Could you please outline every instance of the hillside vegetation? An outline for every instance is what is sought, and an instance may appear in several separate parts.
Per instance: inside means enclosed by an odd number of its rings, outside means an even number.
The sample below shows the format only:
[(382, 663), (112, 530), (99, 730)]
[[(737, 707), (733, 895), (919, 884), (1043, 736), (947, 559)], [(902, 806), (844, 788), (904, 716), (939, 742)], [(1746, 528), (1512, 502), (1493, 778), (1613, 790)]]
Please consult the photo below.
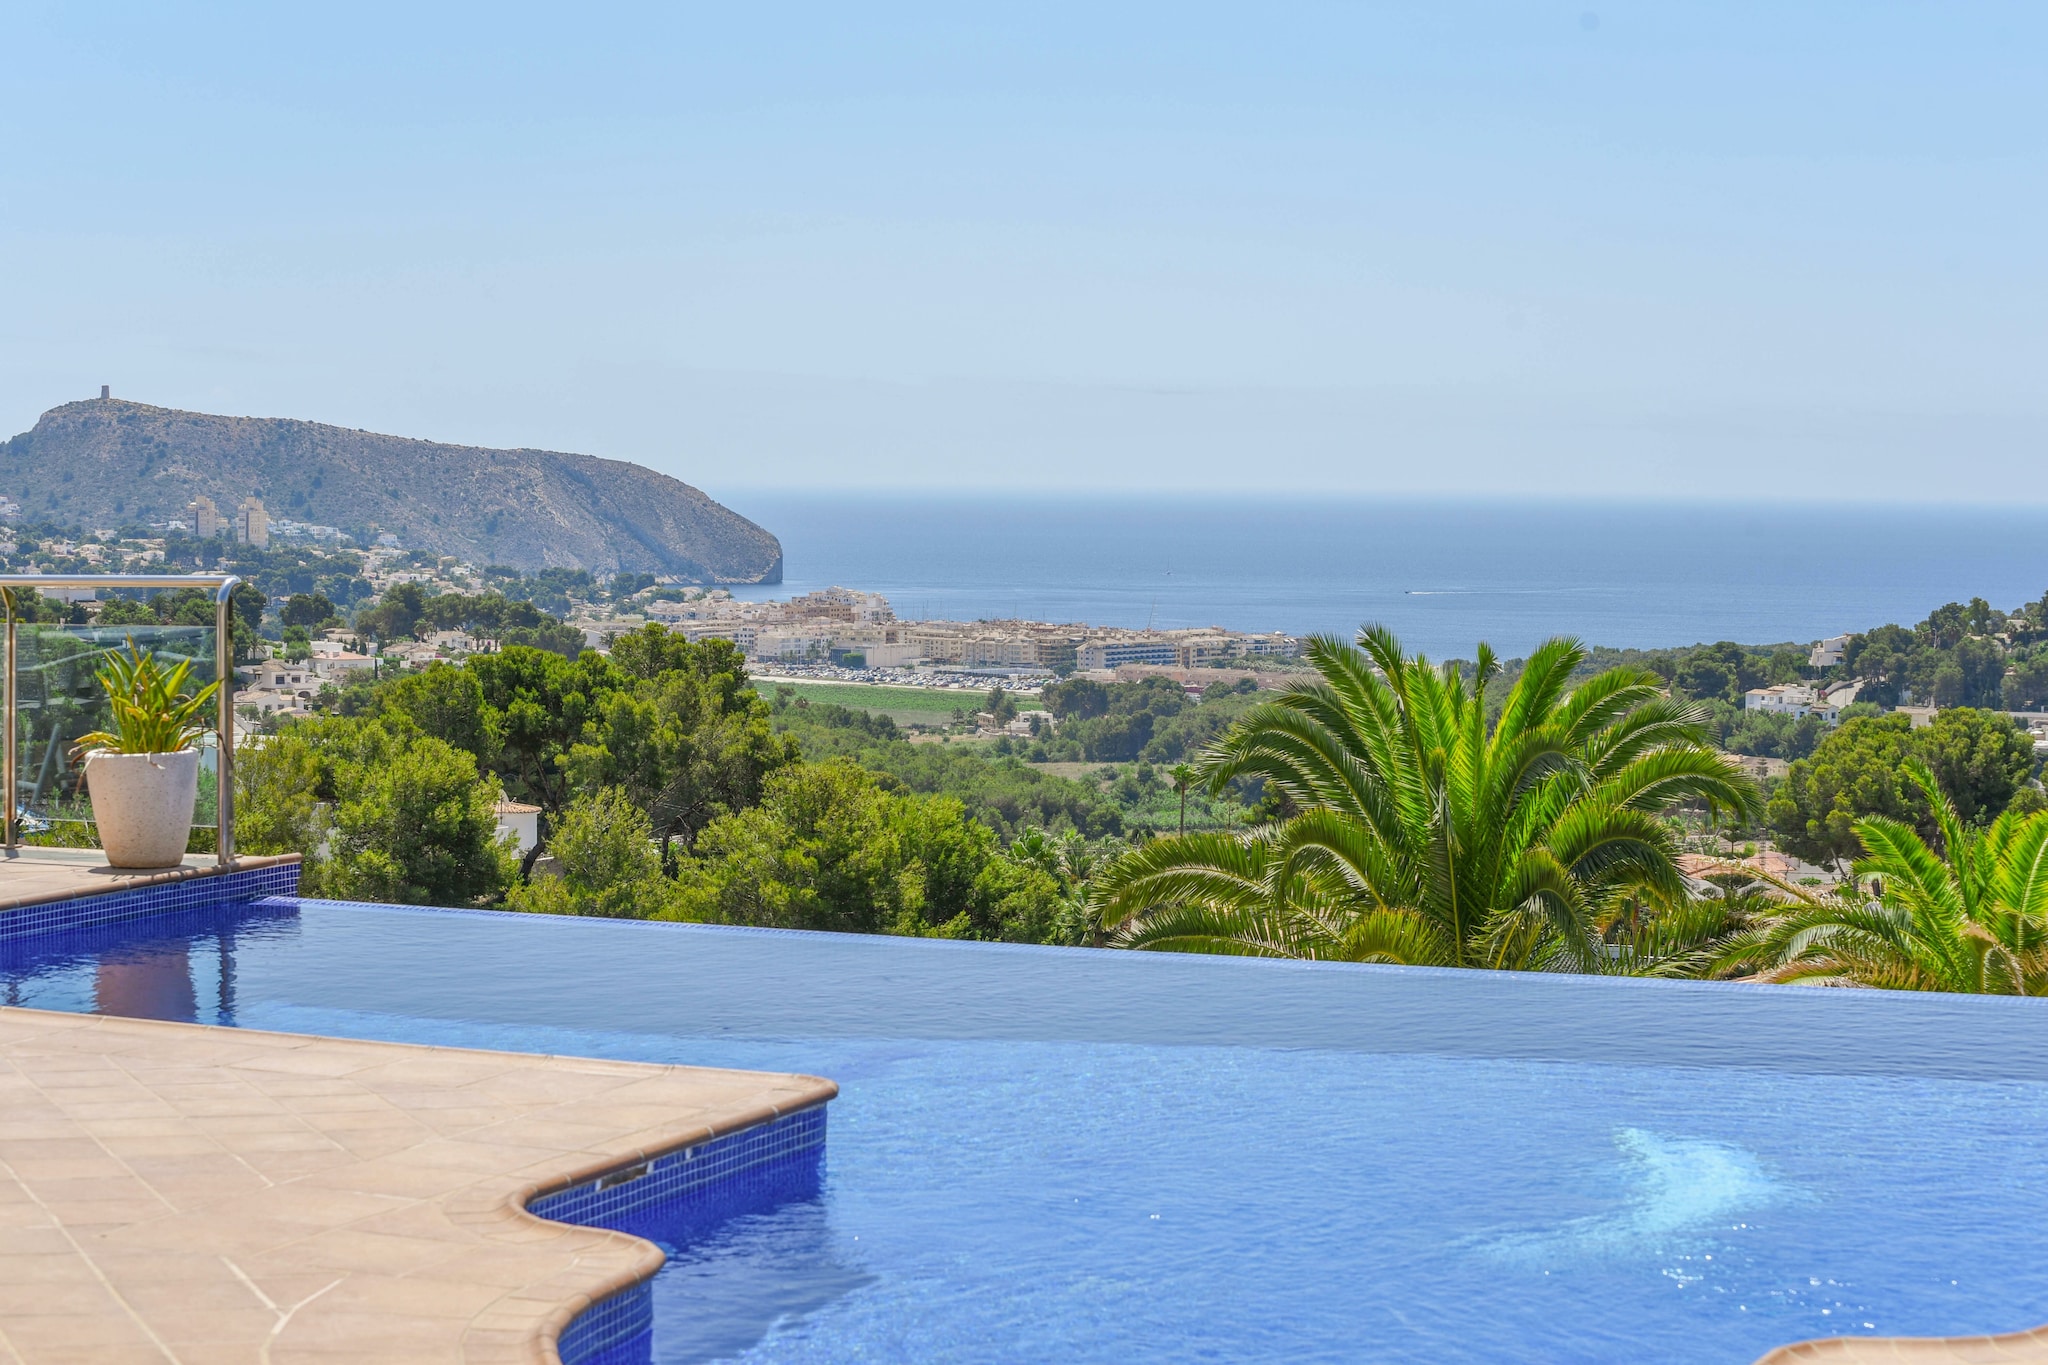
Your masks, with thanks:
[(638, 465), (578, 454), (451, 445), (287, 419), (217, 416), (106, 398), (66, 404), (43, 414), (34, 429), (0, 445), (0, 482), (37, 518), (91, 526), (145, 525), (183, 518), (194, 496), (210, 496), (226, 518), (251, 493), (263, 498), (271, 517), (330, 525), (361, 538), (392, 532), (405, 545), (482, 564), (667, 574), (701, 582), (780, 582), (782, 550), (775, 536), (684, 483)]

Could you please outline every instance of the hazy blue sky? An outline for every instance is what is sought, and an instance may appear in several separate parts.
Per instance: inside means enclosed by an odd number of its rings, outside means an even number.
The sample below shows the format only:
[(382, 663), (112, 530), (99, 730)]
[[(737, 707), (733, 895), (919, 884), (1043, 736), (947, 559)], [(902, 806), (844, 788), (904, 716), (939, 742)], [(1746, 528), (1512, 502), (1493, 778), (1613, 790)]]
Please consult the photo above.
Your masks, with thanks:
[(292, 6), (40, 5), (0, 8), (0, 428), (24, 430), (45, 407), (98, 391), (205, 411), (298, 416), (437, 439), (582, 450), (646, 462), (708, 488), (1014, 486), (1770, 494), (2048, 499), (2048, 5), (1827, 3), (1118, 5)]

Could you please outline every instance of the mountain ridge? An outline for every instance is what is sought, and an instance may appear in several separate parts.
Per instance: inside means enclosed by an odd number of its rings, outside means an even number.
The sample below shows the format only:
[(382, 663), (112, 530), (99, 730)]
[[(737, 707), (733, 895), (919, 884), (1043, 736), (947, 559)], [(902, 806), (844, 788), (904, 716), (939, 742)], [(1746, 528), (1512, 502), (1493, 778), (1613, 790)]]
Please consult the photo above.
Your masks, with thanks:
[(551, 567), (664, 574), (705, 583), (780, 583), (782, 550), (774, 535), (682, 481), (629, 462), (570, 452), (467, 446), (389, 435), (290, 418), (234, 417), (100, 397), (64, 404), (43, 413), (33, 429), (0, 444), (0, 479), (28, 514), (102, 527), (188, 519), (187, 506), (198, 494), (212, 497), (226, 519), (249, 494), (262, 498), (271, 517), (336, 526), (356, 536), (393, 533), (407, 547), (529, 570)]

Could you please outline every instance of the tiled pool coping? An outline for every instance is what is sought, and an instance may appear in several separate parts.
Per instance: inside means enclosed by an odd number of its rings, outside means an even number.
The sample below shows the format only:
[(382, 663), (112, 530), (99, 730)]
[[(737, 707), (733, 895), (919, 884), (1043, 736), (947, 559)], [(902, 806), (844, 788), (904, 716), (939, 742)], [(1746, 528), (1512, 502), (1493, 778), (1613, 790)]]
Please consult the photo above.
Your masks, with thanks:
[[(663, 1261), (653, 1244), (623, 1232), (546, 1220), (527, 1209), (530, 1201), (567, 1213), (604, 1176), (719, 1158), (727, 1176), (750, 1168), (742, 1148), (786, 1146), (837, 1087), (818, 1078), (381, 1043), (0, 1008), (0, 1360), (211, 1361), (552, 1362), (585, 1308), (636, 1310), (620, 1293), (648, 1280)], [(688, 1186), (663, 1177), (649, 1193)]]
[(1842, 1337), (1812, 1340), (1781, 1347), (1760, 1358), (1756, 1365), (1794, 1365), (1809, 1361), (1850, 1365), (1875, 1365), (1913, 1363), (1920, 1365), (2019, 1365), (2023, 1362), (2048, 1362), (2048, 1326), (2028, 1331), (2008, 1334), (1936, 1338)]
[(0, 939), (22, 938), (90, 927), (205, 906), (231, 904), (297, 892), (302, 862), (298, 854), (239, 858), (224, 867), (209, 859), (189, 859), (180, 867), (149, 871), (127, 871), (108, 867), (96, 851), (29, 848), (0, 856)]

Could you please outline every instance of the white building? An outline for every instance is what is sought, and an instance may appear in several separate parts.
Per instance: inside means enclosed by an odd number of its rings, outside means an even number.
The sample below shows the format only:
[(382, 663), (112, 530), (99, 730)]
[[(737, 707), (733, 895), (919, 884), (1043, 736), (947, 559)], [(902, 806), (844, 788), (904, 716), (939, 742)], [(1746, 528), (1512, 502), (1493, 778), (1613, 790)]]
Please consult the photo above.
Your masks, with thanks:
[(279, 714), (304, 714), (321, 686), (321, 679), (308, 666), (272, 660), (257, 665), (251, 685), (237, 690), (234, 699), (237, 710), (249, 707), (264, 717)]
[(218, 536), (222, 527), (222, 519), (217, 505), (207, 496), (199, 495), (189, 504), (187, 510), (192, 520), (193, 532), (196, 537), (204, 539)]
[(235, 538), (238, 542), (248, 544), (259, 550), (267, 548), (269, 536), (269, 520), (267, 512), (261, 500), (253, 495), (244, 499), (237, 510), (234, 521)]
[(295, 690), (303, 688), (317, 688), (319, 682), (318, 675), (307, 665), (276, 661), (267, 661), (257, 667), (252, 687), (273, 690)]
[(670, 628), (693, 643), (714, 638), (730, 640), (749, 656), (754, 655), (759, 628), (754, 622), (737, 620), (681, 621)]
[(372, 656), (350, 652), (320, 653), (316, 651), (309, 662), (315, 675), (323, 680), (341, 682), (358, 673), (372, 670), (377, 662)]
[(764, 627), (757, 630), (749, 655), (754, 658), (785, 660), (820, 659), (830, 657), (835, 635), (828, 629), (804, 626), (784, 626), (780, 627)]
[(1850, 635), (1844, 634), (1817, 641), (1811, 648), (1808, 665), (1817, 669), (1839, 666), (1844, 660), (1846, 648)]
[(536, 805), (506, 800), (495, 803), (497, 835), (501, 841), (508, 835), (512, 837), (515, 852), (522, 856), (534, 847), (538, 840), (538, 818), (541, 808)]
[(385, 661), (420, 667), (439, 659), (439, 652), (431, 645), (420, 642), (407, 641), (392, 645), (382, 650), (381, 656)]
[(1176, 641), (1162, 636), (1150, 635), (1130, 635), (1090, 641), (1081, 645), (1077, 651), (1076, 667), (1089, 670), (1113, 669), (1123, 664), (1149, 664), (1175, 666), (1180, 663), (1180, 651)]
[(793, 616), (813, 616), (851, 621), (860, 625), (895, 620), (894, 612), (887, 598), (883, 594), (847, 589), (837, 585), (794, 597), (786, 605), (785, 610)]
[(854, 650), (862, 654), (864, 666), (871, 669), (896, 668), (910, 667), (920, 662), (922, 657), (918, 648), (912, 644), (898, 643), (873, 643), (854, 646)]
[[(1812, 687), (1802, 684), (1781, 684), (1770, 687), (1749, 690), (1744, 697), (1744, 710), (1801, 717), (1815, 714), (1828, 724), (1837, 722), (1842, 704), (1820, 695)], [(1846, 689), (1853, 700), (1854, 688)]]
[(235, 703), (238, 714), (246, 708), (264, 717), (275, 715), (297, 716), (309, 713), (310, 694), (264, 689), (250, 689), (236, 692)]

